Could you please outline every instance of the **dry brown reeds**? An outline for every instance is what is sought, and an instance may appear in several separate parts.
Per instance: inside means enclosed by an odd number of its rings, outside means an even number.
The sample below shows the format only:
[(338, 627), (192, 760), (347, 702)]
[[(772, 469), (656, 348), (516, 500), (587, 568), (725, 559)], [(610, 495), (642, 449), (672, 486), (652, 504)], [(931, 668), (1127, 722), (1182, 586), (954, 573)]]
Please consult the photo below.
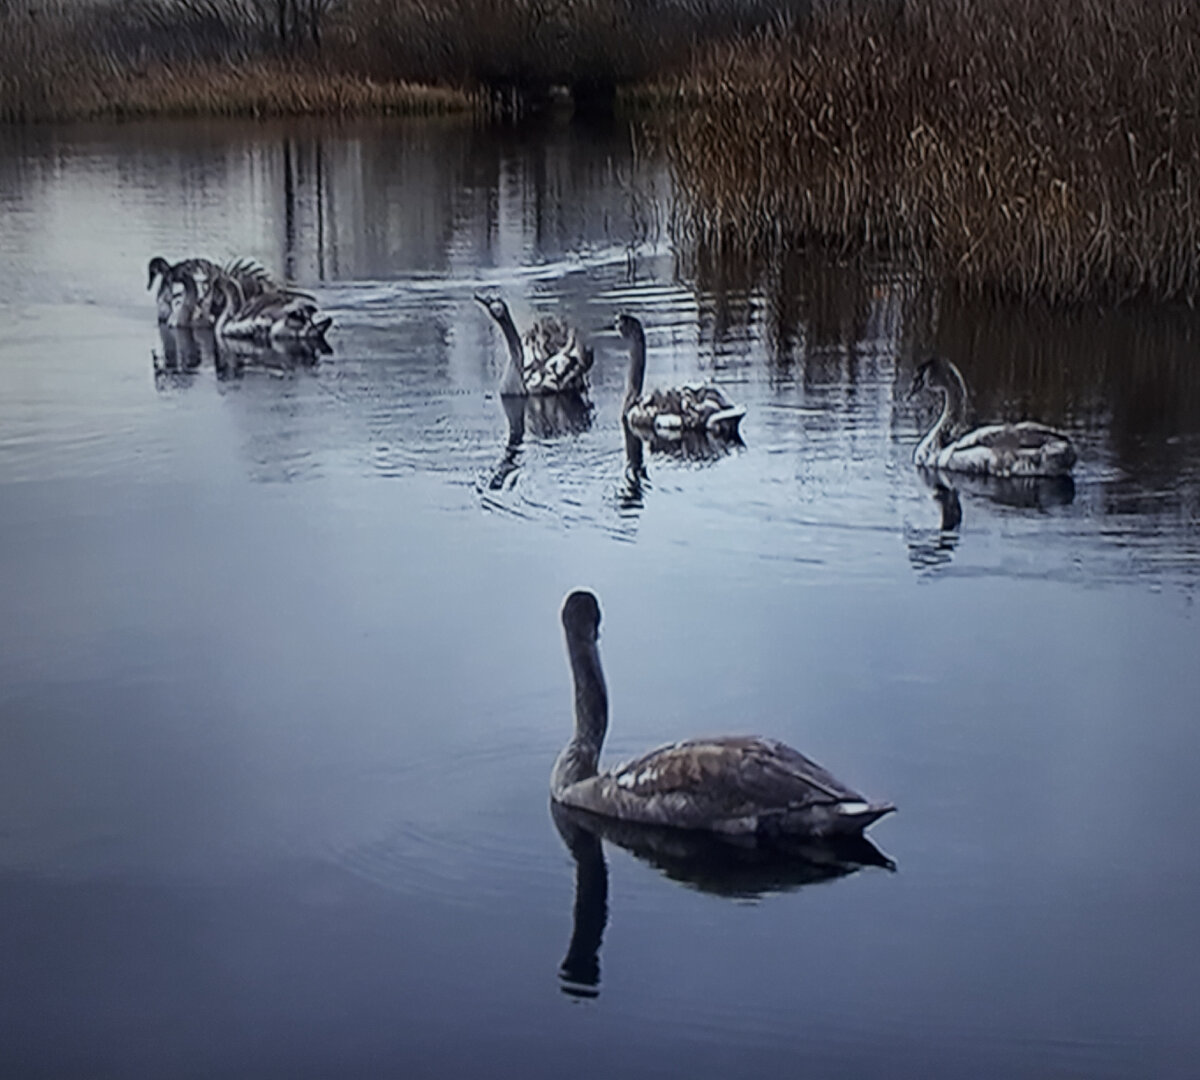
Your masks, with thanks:
[(7, 9), (0, 5), (0, 123), (114, 116), (232, 116), (387, 114), (424, 115), (466, 110), (475, 106), (474, 98), (463, 90), (370, 76), (359, 71), (340, 69), (318, 54), (282, 55), (248, 48), (230, 34), (207, 42), (194, 36), (182, 46), (128, 49), (119, 44), (121, 31), (133, 28), (153, 39), (154, 23), (145, 21), (147, 15), (161, 14), (143, 7), (138, 13), (64, 6), (47, 10)]
[(679, 239), (763, 250), (816, 241), (847, 251), (881, 250), (902, 257), (918, 274), (974, 291), (1065, 301), (1200, 297), (1200, 7), (1189, 0), (1161, 0), (1145, 5), (1109, 0), (879, 0), (871, 5), (834, 0), (784, 31), (712, 49), (687, 77), (657, 91), (695, 106), (678, 110), (669, 127), (668, 150), (682, 199), (673, 225)]
[(356, 75), (265, 60), (235, 66), (189, 63), (155, 67), (143, 73), (127, 74), (102, 89), (94, 114), (134, 117), (159, 115), (184, 116), (394, 115), (438, 115), (470, 109), (474, 103), (467, 93), (453, 89), (390, 81), (376, 81)]

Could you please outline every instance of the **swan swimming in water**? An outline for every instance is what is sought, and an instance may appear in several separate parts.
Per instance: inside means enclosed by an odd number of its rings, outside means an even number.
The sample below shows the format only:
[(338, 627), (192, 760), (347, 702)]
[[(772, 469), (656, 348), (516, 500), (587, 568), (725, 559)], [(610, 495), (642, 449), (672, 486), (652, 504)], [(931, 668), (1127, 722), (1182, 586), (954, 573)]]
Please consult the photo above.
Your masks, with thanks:
[(924, 389), (942, 393), (943, 405), (941, 415), (913, 452), (914, 464), (943, 470), (1003, 477), (1047, 477), (1068, 475), (1076, 460), (1076, 451), (1067, 435), (1038, 422), (1000, 423), (982, 426), (955, 437), (966, 423), (967, 388), (961, 372), (951, 361), (935, 357), (921, 364), (916, 371), (908, 397), (912, 398)]
[(702, 431), (728, 438), (736, 437), (739, 423), (746, 411), (744, 406), (732, 404), (717, 386), (709, 384), (686, 385), (680, 388), (656, 389), (646, 395), (642, 394), (646, 360), (646, 347), (644, 330), (639, 320), (631, 315), (624, 313), (617, 316), (616, 329), (630, 344), (630, 364), (622, 414), (632, 427), (659, 432)]
[[(222, 265), (202, 257), (191, 257), (171, 265), (164, 257), (156, 256), (149, 261), (148, 290), (159, 281), (156, 302), (159, 323), (174, 327), (207, 328), (214, 326), (223, 302), (216, 283), (223, 277), (232, 279), (237, 285), (244, 299), (249, 300), (266, 295), (281, 296), (291, 300), (315, 301), (310, 294), (279, 285), (259, 263), (251, 259), (239, 258)], [(195, 285), (196, 296), (189, 299), (179, 292), (189, 280)]]
[(504, 335), (509, 354), (501, 379), (500, 392), (503, 396), (549, 395), (575, 391), (586, 392), (588, 383), (588, 375), (593, 363), (593, 351), (580, 345), (576, 331), (552, 316), (544, 317), (536, 321), (523, 337), (518, 333), (506, 303), (500, 298), (477, 294), (475, 298), (499, 325)]
[(693, 739), (665, 746), (601, 774), (597, 767), (607, 727), (607, 693), (598, 650), (599, 606), (594, 594), (580, 589), (567, 596), (561, 614), (575, 689), (575, 734), (556, 759), (550, 780), (553, 801), (604, 816), (634, 822), (744, 836), (799, 835), (822, 836), (855, 835), (893, 809), (892, 804), (870, 802), (803, 755), (779, 741), (753, 736), (727, 736)]

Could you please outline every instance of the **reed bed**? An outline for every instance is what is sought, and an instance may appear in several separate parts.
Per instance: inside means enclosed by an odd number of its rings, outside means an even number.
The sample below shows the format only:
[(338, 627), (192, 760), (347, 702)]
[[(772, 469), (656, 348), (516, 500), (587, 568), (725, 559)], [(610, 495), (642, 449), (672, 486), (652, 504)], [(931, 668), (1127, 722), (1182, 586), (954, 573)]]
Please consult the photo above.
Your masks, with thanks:
[(814, 6), (811, 17), (740, 42), (712, 47), (684, 78), (661, 81), (649, 92), (655, 101), (681, 103), (667, 126), (667, 151), (681, 197), (671, 225), (677, 241), (775, 252), (802, 244), (828, 245), (843, 253), (886, 252), (923, 278), (950, 283), (967, 292), (1042, 299), (1054, 304), (1136, 298), (1197, 300), (1200, 290), (1200, 6), (1184, 0), (1132, 6), (1123, 0), (884, 0), (864, 5), (843, 1)]
[(0, 6), (0, 122), (22, 122), (100, 117), (400, 114), (425, 116), (473, 109), (477, 98), (461, 87), (420, 84), (342, 67), (310, 49), (284, 56), (234, 27), (208, 23), (203, 33), (185, 23), (180, 34), (168, 33), (161, 9), (73, 9), (65, 5), (32, 18), (28, 11), (7, 12)]

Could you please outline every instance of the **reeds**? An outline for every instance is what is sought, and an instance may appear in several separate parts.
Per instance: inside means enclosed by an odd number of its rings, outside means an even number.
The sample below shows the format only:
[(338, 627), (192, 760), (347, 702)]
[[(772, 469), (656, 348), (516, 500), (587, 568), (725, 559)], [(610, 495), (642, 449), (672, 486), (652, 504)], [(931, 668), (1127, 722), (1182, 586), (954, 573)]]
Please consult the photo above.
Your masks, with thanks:
[(684, 79), (659, 83), (658, 99), (684, 102), (669, 124), (668, 151), (681, 199), (673, 225), (677, 240), (763, 251), (819, 242), (843, 252), (884, 251), (924, 278), (951, 282), (965, 291), (1040, 298), (1055, 303), (1135, 297), (1196, 299), (1200, 292), (1200, 13), (1190, 0), (1135, 5), (1117, 0), (883, 0), (865, 5), (843, 0), (815, 7), (811, 17), (748, 41), (714, 47)]
[(64, 7), (39, 11), (0, 9), (0, 122), (164, 115), (242, 116), (344, 114), (429, 114), (468, 110), (476, 105), (473, 96), (464, 90), (377, 77), (335, 65), (312, 51), (282, 56), (245, 32), (247, 28), (211, 20), (201, 24), (169, 24), (163, 22), (164, 8), (132, 5), (128, 9)]

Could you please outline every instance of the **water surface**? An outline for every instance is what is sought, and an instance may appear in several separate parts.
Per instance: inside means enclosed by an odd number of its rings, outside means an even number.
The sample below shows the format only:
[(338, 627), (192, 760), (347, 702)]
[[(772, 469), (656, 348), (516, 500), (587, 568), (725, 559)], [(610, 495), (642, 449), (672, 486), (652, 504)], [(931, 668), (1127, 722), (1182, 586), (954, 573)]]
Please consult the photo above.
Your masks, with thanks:
[[(457, 122), (350, 126), (201, 124), (26, 129), (0, 138), (0, 595), (0, 937), (6, 962), (0, 1072), (32, 1077), (272, 1075), (721, 1076), (804, 1070), (822, 1077), (1186, 1077), (1195, 1070), (1200, 871), (1188, 853), (1196, 827), (1200, 454), (1200, 318), (1186, 310), (1041, 316), (929, 301), (884, 268), (833, 265), (802, 254), (772, 269), (672, 255), (663, 233), (670, 179), (654, 159), (634, 158), (626, 131), (549, 125), (501, 134)], [(546, 794), (549, 767), (570, 729), (570, 687), (557, 617), (563, 594), (581, 584), (599, 593), (612, 714), (610, 761), (687, 734), (748, 730), (784, 738), (900, 812), (872, 832), (897, 867), (768, 868), (555, 828)], [(311, 289), (336, 318), (331, 356), (220, 356), (203, 337), (160, 334), (144, 279), (152, 255), (253, 256)], [(932, 404), (905, 400), (914, 362), (934, 349), (963, 367), (981, 418), (1034, 415), (1069, 430), (1082, 455), (1073, 486), (940, 483), (908, 464)], [(649, 330), (649, 382), (711, 378), (748, 406), (743, 446), (628, 446), (618, 424), (626, 354), (610, 325), (618, 309), (638, 313)], [(553, 310), (586, 329), (598, 354), (591, 406), (506, 408), (495, 393), (503, 342), (472, 294), (500, 290), (520, 321)]]

